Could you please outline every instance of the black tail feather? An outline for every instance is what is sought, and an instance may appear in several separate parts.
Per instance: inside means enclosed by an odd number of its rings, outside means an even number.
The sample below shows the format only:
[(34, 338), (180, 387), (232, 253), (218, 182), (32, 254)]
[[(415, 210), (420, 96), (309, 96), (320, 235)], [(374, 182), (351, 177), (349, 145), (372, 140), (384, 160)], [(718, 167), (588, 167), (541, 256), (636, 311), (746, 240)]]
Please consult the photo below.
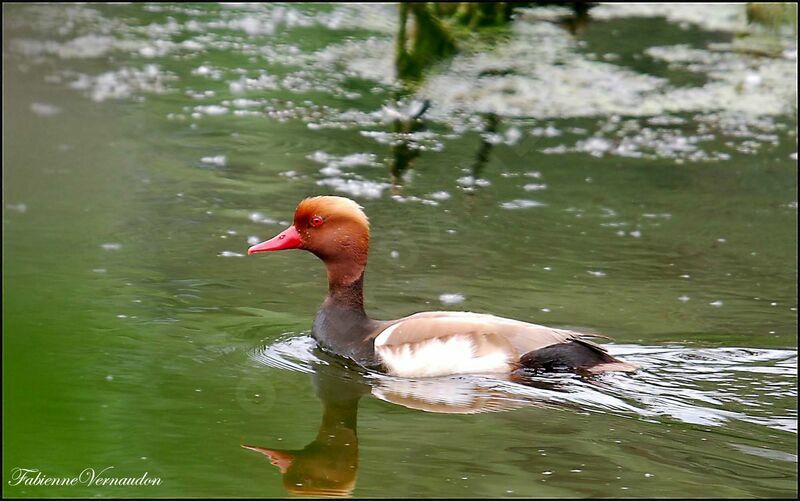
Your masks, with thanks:
[(584, 371), (592, 373), (611, 371), (631, 371), (636, 370), (638, 366), (620, 360), (610, 355), (604, 347), (584, 339), (578, 338), (567, 342), (559, 343), (526, 353), (520, 359), (521, 366), (529, 369), (548, 371)]

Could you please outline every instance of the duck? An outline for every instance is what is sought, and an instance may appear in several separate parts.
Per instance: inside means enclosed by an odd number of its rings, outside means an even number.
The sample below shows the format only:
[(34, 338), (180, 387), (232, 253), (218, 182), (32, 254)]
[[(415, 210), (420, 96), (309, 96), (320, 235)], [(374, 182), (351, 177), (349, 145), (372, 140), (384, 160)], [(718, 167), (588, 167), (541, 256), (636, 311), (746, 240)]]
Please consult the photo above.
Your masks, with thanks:
[(587, 375), (609, 372), (634, 372), (639, 365), (613, 357), (606, 348), (587, 338), (610, 338), (602, 335), (540, 325), (490, 314), (459, 311), (428, 311), (415, 313), (395, 320), (378, 320), (370, 318), (365, 312), (363, 287), (370, 242), (370, 223), (359, 203), (346, 197), (323, 195), (303, 199), (296, 208), (291, 226), (272, 238), (249, 247), (247, 255), (295, 249), (311, 252), (323, 262), (327, 270), (328, 292), (314, 318), (311, 334), (322, 350), (350, 360), (365, 368), (402, 378), (420, 378), (474, 374), (496, 374), (513, 375), (528, 370), (536, 372), (558, 372), (569, 371)]

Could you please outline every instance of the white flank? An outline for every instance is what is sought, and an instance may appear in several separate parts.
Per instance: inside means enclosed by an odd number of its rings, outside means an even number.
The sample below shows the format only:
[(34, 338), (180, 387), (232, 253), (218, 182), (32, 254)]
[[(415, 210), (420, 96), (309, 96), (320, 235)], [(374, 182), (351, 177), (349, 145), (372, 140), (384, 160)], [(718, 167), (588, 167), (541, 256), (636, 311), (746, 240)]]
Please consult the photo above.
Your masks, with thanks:
[(475, 356), (475, 348), (469, 336), (450, 336), (444, 340), (433, 338), (418, 343), (389, 346), (384, 345), (390, 334), (398, 326), (397, 324), (387, 329), (376, 338), (375, 349), (390, 374), (399, 377), (430, 377), (457, 374), (480, 373), (502, 373), (510, 371), (507, 354), (499, 350), (480, 356)]

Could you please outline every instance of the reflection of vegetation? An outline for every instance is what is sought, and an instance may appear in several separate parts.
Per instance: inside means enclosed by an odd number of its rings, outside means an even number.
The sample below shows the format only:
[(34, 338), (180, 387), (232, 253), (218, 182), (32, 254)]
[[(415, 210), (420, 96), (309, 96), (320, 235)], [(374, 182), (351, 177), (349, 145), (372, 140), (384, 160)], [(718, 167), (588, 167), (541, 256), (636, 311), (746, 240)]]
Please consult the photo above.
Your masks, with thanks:
[(573, 33), (582, 30), (589, 21), (588, 12), (596, 3), (588, 2), (570, 2), (566, 3), (548, 2), (429, 2), (425, 3), (399, 3), (399, 24), (396, 42), (395, 67), (398, 78), (404, 81), (420, 81), (427, 66), (457, 53), (456, 34), (463, 35), (464, 30), (470, 33), (483, 28), (497, 28), (505, 26), (512, 20), (514, 8), (552, 4), (570, 7), (573, 12), (572, 16), (564, 18), (561, 24)]
[(589, 9), (595, 5), (594, 3), (580, 2), (573, 2), (572, 5), (573, 15), (562, 18), (560, 25), (574, 35), (578, 34), (584, 31), (590, 22)]
[(488, 26), (496, 26), (504, 24), (511, 20), (513, 4), (506, 2), (437, 2), (433, 4), (433, 9), (437, 16), (442, 18), (449, 17), (453, 19), (458, 23), (472, 29)]
[(796, 34), (797, 30), (797, 3), (748, 3), (746, 6), (746, 12), (748, 23), (755, 24), (778, 31), (784, 25), (792, 25)]
[(399, 140), (393, 143), (390, 150), (390, 170), (393, 186), (399, 183), (402, 176), (411, 166), (413, 160), (419, 156), (420, 152), (418, 147), (411, 145), (411, 141), (405, 136), (419, 131), (423, 129), (425, 125), (422, 117), (429, 107), (430, 103), (426, 99), (418, 109), (414, 110), (407, 116), (397, 117), (393, 122), (393, 132), (398, 135)]
[(485, 117), (485, 125), (480, 146), (476, 154), (476, 158), (471, 168), (471, 175), (474, 180), (478, 180), (485, 166), (488, 161), (489, 155), (494, 144), (488, 139), (496, 133), (499, 122), (499, 117), (494, 113), (488, 113)]
[(792, 26), (796, 38), (797, 32), (797, 3), (748, 3), (745, 8), (748, 24), (748, 31), (738, 34), (732, 45), (733, 49), (737, 52), (769, 57), (781, 57), (785, 48), (785, 41), (781, 37), (786, 34), (781, 29), (785, 26)]
[[(421, 78), (425, 68), (435, 61), (456, 53), (456, 46), (452, 36), (442, 23), (435, 17), (426, 4), (412, 4), (400, 3), (399, 8), (399, 28), (396, 43), (396, 58), (395, 62), (398, 78), (405, 80), (417, 80)], [(414, 22), (413, 29), (408, 29), (409, 12)]]

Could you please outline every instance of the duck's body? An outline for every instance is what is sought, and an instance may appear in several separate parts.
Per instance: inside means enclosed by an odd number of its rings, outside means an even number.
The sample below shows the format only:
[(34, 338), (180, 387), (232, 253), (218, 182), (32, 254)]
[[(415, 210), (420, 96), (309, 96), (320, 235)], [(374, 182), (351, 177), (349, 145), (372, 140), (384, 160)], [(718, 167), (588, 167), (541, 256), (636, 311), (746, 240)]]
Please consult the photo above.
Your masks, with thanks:
[(363, 276), (368, 251), (369, 229), (366, 217), (356, 203), (346, 198), (325, 196), (306, 199), (297, 208), (293, 225), (275, 238), (251, 247), (247, 253), (299, 248), (311, 251), (325, 262), (328, 271), (329, 291), (314, 320), (312, 334), (324, 349), (353, 360), (364, 366), (380, 368), (392, 375), (403, 377), (424, 377), (474, 373), (509, 373), (524, 367), (548, 370), (568, 369), (594, 373), (608, 371), (633, 371), (637, 366), (617, 359), (608, 354), (604, 348), (585, 339), (593, 335), (553, 328), (491, 315), (467, 312), (438, 311), (418, 313), (392, 321), (373, 320), (366, 315), (363, 305)]

